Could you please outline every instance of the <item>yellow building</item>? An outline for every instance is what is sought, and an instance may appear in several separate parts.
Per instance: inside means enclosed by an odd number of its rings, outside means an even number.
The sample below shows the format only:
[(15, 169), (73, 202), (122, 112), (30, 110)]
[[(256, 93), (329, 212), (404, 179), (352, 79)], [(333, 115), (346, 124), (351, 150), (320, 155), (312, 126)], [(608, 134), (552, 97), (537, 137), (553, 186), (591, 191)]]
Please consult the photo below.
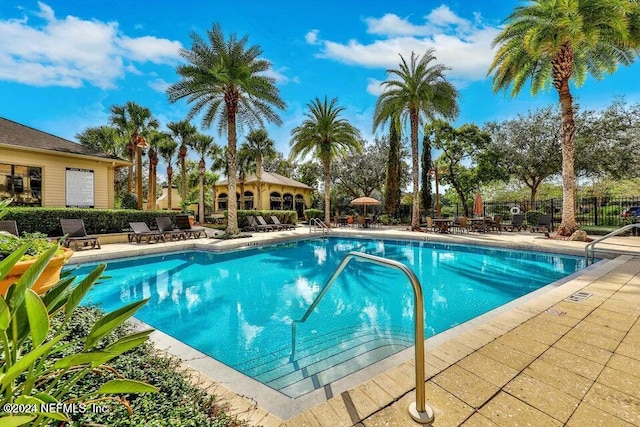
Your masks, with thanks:
[(115, 195), (114, 182), (115, 169), (131, 165), (128, 161), (92, 150), (84, 146), (0, 117), (0, 199), (14, 198), (13, 206), (70, 207), (113, 208)]
[[(239, 209), (276, 210), (295, 210), (299, 218), (303, 218), (303, 213), (311, 204), (312, 187), (305, 184), (272, 172), (262, 171), (260, 181), (260, 192), (258, 196), (258, 179), (255, 174), (248, 176), (244, 181), (238, 180), (236, 187), (236, 195)], [(215, 206), (215, 212), (226, 210), (228, 206), (228, 180), (217, 182), (215, 188), (216, 193)]]

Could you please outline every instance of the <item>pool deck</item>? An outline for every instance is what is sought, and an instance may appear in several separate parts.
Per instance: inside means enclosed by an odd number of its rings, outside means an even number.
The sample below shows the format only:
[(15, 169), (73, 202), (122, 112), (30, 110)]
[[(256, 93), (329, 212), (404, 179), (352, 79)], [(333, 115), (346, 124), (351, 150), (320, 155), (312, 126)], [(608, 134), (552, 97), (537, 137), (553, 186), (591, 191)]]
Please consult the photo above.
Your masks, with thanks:
[[(640, 426), (640, 256), (640, 237), (617, 237), (611, 239), (611, 246), (634, 252), (639, 256), (624, 255), (600, 262), (551, 289), (522, 300), (497, 314), (468, 322), (443, 338), (426, 340), (425, 368), (426, 372), (426, 400), (435, 413), (434, 426)], [(265, 402), (238, 395), (207, 377), (205, 373), (189, 368), (195, 383), (217, 395), (220, 401), (228, 405), (230, 413), (248, 421), (250, 425), (298, 427), (305, 426), (418, 426), (408, 415), (407, 407), (415, 398), (414, 359), (402, 363), (287, 420), (281, 419), (261, 407)], [(585, 243), (556, 240), (527, 232), (447, 235), (411, 232), (403, 228), (360, 229), (340, 228), (334, 230), (338, 235), (424, 240), (486, 245), (583, 255)], [(98, 250), (83, 250), (73, 254), (72, 263), (205, 246), (209, 249), (220, 250), (266, 244), (310, 236), (307, 226), (291, 231), (253, 233), (253, 237), (226, 241), (209, 239), (151, 244), (109, 244)], [(578, 292), (590, 293), (586, 299), (575, 302), (566, 299)]]

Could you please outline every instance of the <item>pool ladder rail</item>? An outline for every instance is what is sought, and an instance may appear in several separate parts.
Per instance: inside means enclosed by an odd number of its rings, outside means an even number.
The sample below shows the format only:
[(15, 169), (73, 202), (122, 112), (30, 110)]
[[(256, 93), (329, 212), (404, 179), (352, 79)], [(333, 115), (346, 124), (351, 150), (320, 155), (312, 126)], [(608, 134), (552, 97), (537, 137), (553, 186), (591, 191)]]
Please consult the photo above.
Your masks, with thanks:
[(329, 228), (326, 223), (325, 223), (321, 220), (318, 218), (311, 218), (309, 221), (310, 233), (312, 232), (316, 232), (318, 228), (319, 228), (323, 235), (328, 234), (329, 230)]
[(620, 255), (626, 255), (639, 256), (640, 252), (620, 249), (600, 248), (596, 248), (596, 244), (600, 243), (611, 237), (619, 235), (635, 228), (640, 230), (640, 223), (635, 223), (626, 225), (606, 235), (596, 239), (585, 246), (585, 256), (587, 265), (594, 262), (596, 252), (617, 254)]
[(292, 336), (290, 361), (294, 362), (296, 347), (296, 324), (305, 322), (341, 273), (352, 259), (361, 262), (368, 262), (392, 269), (399, 270), (406, 275), (412, 286), (414, 293), (414, 307), (415, 335), (414, 339), (415, 355), (415, 369), (416, 401), (410, 404), (408, 410), (413, 420), (421, 424), (432, 424), (434, 420), (434, 411), (426, 404), (425, 391), (424, 332), (424, 320), (422, 287), (415, 273), (405, 265), (397, 261), (360, 252), (349, 252), (344, 258), (305, 313), (300, 319), (292, 321)]

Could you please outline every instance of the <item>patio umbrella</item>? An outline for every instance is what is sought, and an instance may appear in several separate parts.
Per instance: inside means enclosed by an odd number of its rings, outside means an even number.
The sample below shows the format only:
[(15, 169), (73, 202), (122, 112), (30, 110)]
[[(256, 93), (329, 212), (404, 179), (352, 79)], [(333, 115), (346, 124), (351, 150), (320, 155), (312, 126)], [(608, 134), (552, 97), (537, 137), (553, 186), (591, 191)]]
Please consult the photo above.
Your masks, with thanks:
[(478, 191), (475, 197), (473, 211), (474, 216), (483, 216), (483, 203), (481, 193)]
[(353, 205), (360, 205), (364, 206), (364, 214), (366, 215), (367, 210), (367, 206), (375, 205), (379, 205), (382, 203), (376, 199), (369, 197), (360, 197), (351, 201), (352, 206)]

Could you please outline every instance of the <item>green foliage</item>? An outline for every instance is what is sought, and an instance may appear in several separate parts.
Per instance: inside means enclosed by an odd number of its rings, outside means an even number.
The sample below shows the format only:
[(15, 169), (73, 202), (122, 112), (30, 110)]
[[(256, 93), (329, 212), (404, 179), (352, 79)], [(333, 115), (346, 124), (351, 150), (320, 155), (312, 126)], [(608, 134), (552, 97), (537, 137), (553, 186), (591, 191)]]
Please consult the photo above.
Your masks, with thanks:
[(305, 209), (304, 212), (305, 219), (308, 221), (313, 218), (317, 218), (321, 219), (324, 217), (324, 213), (322, 210), (318, 209)]
[(88, 234), (118, 233), (129, 229), (129, 222), (145, 222), (152, 228), (156, 227), (155, 218), (159, 216), (166, 216), (174, 219), (178, 212), (165, 210), (159, 211), (150, 211), (106, 209), (47, 208), (25, 207), (6, 208), (6, 219), (16, 221), (20, 232), (41, 232), (49, 236), (61, 236), (62, 232), (59, 219), (64, 218), (82, 218)]
[(542, 212), (535, 210), (531, 210), (525, 213), (525, 217), (527, 224), (532, 225), (537, 225), (538, 221), (538, 217), (542, 214)]
[[(8, 404), (26, 404), (35, 405), (31, 411), (21, 412), (19, 417), (14, 417), (12, 425), (28, 424), (32, 426), (48, 425), (51, 420), (69, 421), (68, 415), (61, 411), (55, 412), (40, 411), (40, 405), (47, 403), (74, 403), (89, 404), (99, 401), (120, 401), (118, 395), (155, 392), (156, 388), (143, 382), (120, 377), (112, 379), (107, 378), (115, 372), (106, 363), (146, 341), (150, 331), (128, 334), (105, 346), (101, 345), (102, 339), (132, 316), (147, 300), (138, 301), (99, 317), (91, 326), (87, 334), (81, 337), (71, 333), (69, 328), (70, 320), (82, 299), (101, 276), (106, 265), (99, 266), (86, 277), (73, 286), (73, 277), (63, 279), (44, 295), (38, 295), (31, 288), (60, 246), (54, 245), (39, 257), (17, 282), (10, 286), (5, 296), (0, 297), (0, 348), (3, 362), (0, 366), (0, 403), (4, 411)], [(27, 243), (0, 262), (0, 279), (4, 278), (6, 274), (29, 247)], [(78, 382), (89, 375), (99, 379), (94, 387), (86, 389), (80, 393), (71, 391)], [(60, 317), (59, 323), (55, 324), (51, 320), (55, 315)], [(69, 346), (74, 346), (77, 350), (68, 354)]]
[[(21, 237), (14, 236), (8, 233), (4, 234), (0, 233), (0, 259), (4, 258), (13, 252), (18, 250), (23, 245), (27, 244), (27, 249), (20, 259), (20, 261), (29, 260), (40, 255), (56, 245), (55, 243), (51, 242), (47, 239), (45, 234), (37, 232), (33, 233), (24, 232)], [(60, 249), (57, 254), (63, 253), (62, 249)]]
[[(127, 408), (118, 402), (111, 401), (99, 402), (108, 409), (105, 413), (87, 413), (81, 415), (81, 422), (113, 426), (189, 426), (231, 427), (245, 425), (232, 417), (226, 415), (214, 396), (198, 388), (191, 385), (189, 377), (178, 359), (172, 358), (155, 350), (151, 344), (145, 343), (117, 357), (110, 362), (110, 366), (121, 375), (127, 378), (152, 384), (158, 388), (158, 392), (153, 394), (135, 394), (128, 397), (132, 413), (128, 413)], [(69, 337), (87, 337), (92, 327), (104, 314), (96, 307), (78, 307), (68, 323), (69, 334), (61, 341), (69, 347), (65, 347), (60, 356), (65, 357), (81, 351), (82, 347)], [(104, 380), (97, 376), (86, 376), (73, 387), (72, 394), (81, 395), (100, 386)], [(107, 347), (128, 335), (135, 333), (133, 326), (124, 323), (104, 338), (101, 347)], [(59, 315), (52, 318), (52, 327), (57, 327), (65, 318)], [(116, 379), (115, 374), (107, 377)], [(79, 421), (80, 417), (73, 417)]]

